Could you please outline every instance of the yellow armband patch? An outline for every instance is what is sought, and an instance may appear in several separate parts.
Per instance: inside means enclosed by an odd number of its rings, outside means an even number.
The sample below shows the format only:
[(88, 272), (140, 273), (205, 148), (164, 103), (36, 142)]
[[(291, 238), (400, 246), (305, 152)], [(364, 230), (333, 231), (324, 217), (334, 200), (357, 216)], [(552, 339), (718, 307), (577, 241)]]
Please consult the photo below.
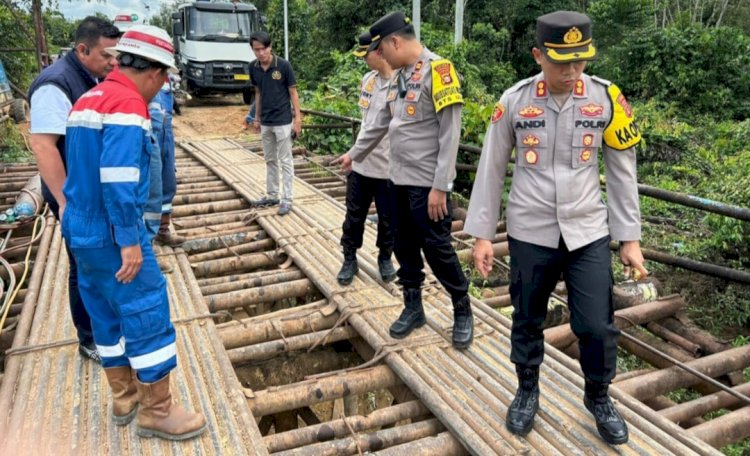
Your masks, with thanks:
[(440, 112), (445, 107), (458, 103), (463, 103), (463, 98), (460, 89), (460, 84), (458, 76), (452, 63), (446, 59), (443, 59), (432, 62), (432, 95), (434, 107), (436, 112)]
[(641, 140), (641, 133), (635, 121), (633, 113), (631, 108), (624, 96), (616, 85), (612, 84), (607, 88), (609, 96), (612, 102), (612, 118), (610, 124), (604, 131), (603, 138), (605, 143), (610, 147), (617, 150), (625, 150), (638, 144)]

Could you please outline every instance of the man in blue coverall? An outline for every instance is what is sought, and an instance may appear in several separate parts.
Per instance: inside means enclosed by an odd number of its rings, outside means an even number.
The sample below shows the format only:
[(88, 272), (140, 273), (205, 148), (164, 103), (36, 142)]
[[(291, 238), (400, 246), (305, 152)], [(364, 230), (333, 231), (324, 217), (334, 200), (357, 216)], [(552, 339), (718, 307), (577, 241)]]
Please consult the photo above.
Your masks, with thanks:
[(62, 221), (62, 231), (79, 266), (79, 288), (91, 318), (94, 337), (113, 396), (113, 420), (116, 425), (126, 425), (137, 415), (137, 432), (139, 436), (181, 440), (197, 436), (205, 431), (207, 421), (201, 413), (189, 412), (173, 402), (170, 390), (170, 373), (176, 366), (176, 334), (170, 319), (166, 283), (158, 267), (143, 221), (144, 206), (148, 195), (151, 130), (147, 104), (158, 92), (165, 80), (168, 69), (175, 70), (172, 42), (165, 31), (156, 27), (141, 25), (127, 31), (116, 47), (106, 49), (117, 56), (119, 68), (110, 73), (106, 80), (80, 97), (73, 107), (67, 121), (66, 136), (67, 177), (63, 189), (67, 204)]

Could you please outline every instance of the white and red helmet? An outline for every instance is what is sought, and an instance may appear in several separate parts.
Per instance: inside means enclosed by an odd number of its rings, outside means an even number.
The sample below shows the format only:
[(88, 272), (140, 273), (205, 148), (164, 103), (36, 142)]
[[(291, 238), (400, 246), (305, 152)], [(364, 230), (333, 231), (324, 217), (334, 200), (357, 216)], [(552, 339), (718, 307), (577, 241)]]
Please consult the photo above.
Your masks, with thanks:
[(178, 72), (174, 60), (174, 49), (171, 39), (165, 30), (151, 25), (136, 25), (126, 31), (115, 47), (107, 48), (108, 52), (116, 56), (120, 53), (127, 53), (160, 63), (168, 67), (172, 72)]

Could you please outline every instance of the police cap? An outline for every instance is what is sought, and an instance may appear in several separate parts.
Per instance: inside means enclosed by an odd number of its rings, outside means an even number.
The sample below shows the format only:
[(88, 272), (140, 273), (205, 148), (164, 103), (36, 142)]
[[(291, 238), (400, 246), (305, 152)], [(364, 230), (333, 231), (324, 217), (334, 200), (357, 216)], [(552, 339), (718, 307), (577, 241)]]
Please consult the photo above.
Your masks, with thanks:
[(549, 61), (559, 63), (587, 60), (593, 60), (597, 53), (592, 41), (591, 22), (588, 16), (577, 12), (565, 11), (558, 11), (537, 18), (536, 27), (536, 38), (538, 47)]
[(365, 57), (368, 51), (368, 49), (372, 42), (372, 38), (370, 32), (364, 32), (359, 36), (358, 41), (358, 47), (353, 51), (353, 55), (357, 57)]
[(396, 11), (385, 15), (372, 25), (369, 30), (372, 38), (372, 43), (368, 50), (371, 51), (376, 50), (384, 38), (393, 33), (401, 30), (405, 28), (411, 23), (410, 19), (406, 17), (404, 13), (400, 11)]

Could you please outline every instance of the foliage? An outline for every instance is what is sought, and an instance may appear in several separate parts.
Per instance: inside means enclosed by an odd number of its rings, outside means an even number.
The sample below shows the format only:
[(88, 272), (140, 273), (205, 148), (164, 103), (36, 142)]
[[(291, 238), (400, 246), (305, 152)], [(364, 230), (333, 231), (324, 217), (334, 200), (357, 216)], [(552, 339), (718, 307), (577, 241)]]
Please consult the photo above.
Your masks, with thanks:
[[(34, 52), (11, 52), (0, 54), (9, 79), (23, 90), (27, 89), (36, 74), (37, 68)], [(19, 26), (16, 20), (6, 7), (0, 7), (0, 30), (4, 31), (0, 35), (0, 47), (16, 48), (17, 47), (29, 47), (33, 46), (33, 41), (25, 33), (23, 28)], [(15, 13), (20, 16), (26, 29), (33, 30), (30, 17), (29, 15), (19, 11)]]
[(31, 154), (27, 151), (23, 137), (18, 130), (12, 120), (10, 119), (0, 123), (0, 163), (9, 163), (26, 162), (31, 160)]

